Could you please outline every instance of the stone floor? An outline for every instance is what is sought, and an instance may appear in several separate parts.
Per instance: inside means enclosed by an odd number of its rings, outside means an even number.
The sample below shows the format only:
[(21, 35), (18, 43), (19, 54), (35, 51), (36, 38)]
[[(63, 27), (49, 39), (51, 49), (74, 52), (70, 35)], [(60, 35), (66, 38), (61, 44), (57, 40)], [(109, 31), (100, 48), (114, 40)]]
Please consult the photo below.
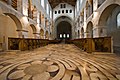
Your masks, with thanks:
[(54, 45), (52, 44), (38, 49), (36, 49), (33, 51), (26, 51), (22, 52), (18, 51), (15, 51), (0, 53), (0, 80), (120, 80), (120, 57), (117, 56), (111, 53), (112, 54), (106, 53), (95, 53), (89, 54), (84, 52), (80, 50), (75, 46), (73, 45), (62, 44)]

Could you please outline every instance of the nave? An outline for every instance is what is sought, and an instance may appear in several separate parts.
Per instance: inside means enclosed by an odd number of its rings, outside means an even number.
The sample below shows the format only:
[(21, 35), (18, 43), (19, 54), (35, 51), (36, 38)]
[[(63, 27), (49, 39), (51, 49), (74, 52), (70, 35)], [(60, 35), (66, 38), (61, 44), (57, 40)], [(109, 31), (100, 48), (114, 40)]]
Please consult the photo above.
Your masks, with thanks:
[[(0, 53), (0, 80), (120, 80), (120, 57), (114, 54), (110, 53), (104, 53), (100, 52), (88, 53), (84, 52), (77, 47), (72, 44), (49, 44), (47, 46), (35, 49), (31, 51), (9, 51)], [(5, 53), (7, 54), (4, 54)]]

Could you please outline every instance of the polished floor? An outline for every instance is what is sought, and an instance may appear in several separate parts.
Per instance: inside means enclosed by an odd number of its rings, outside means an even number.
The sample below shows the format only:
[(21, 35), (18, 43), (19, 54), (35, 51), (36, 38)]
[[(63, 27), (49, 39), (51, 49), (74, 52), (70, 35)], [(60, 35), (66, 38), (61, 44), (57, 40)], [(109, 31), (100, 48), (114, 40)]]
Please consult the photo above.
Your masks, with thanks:
[(117, 56), (111, 53), (95, 53), (89, 54), (84, 52), (80, 50), (75, 46), (71, 44), (70, 45), (66, 44), (50, 44), (50, 45), (31, 51), (26, 51), (22, 52), (18, 51), (12, 51), (1, 53), (0, 54), (0, 80), (120, 80), (120, 57)]

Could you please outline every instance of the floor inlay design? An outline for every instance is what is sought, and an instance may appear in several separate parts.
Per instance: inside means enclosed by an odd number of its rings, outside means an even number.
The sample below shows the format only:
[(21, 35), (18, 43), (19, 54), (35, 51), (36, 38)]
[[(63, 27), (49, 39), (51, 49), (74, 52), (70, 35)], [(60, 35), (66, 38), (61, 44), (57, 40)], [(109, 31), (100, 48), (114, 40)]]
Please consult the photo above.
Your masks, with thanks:
[(83, 52), (73, 45), (64, 44), (54, 45), (53, 46), (52, 44), (35, 50), (34, 51), (22, 52), (14, 54), (12, 54), (0, 55), (0, 61), (1, 59), (0, 66), (0, 80), (120, 80), (120, 57), (117, 56), (113, 54), (90, 54)]

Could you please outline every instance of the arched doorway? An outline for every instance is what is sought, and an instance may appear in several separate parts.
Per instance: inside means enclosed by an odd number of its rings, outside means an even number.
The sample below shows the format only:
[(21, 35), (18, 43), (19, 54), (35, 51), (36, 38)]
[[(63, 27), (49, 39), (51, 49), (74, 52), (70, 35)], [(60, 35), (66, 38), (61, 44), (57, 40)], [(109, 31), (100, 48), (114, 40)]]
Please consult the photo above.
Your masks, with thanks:
[(72, 39), (76, 36), (74, 36), (75, 32), (74, 29), (76, 29), (72, 26), (74, 26), (74, 21), (72, 20), (73, 19), (67, 16), (61, 16), (57, 17), (54, 21), (54, 23), (53, 27), (54, 25), (53, 30), (53, 38), (56, 39)]
[(87, 25), (87, 29), (86, 30), (87, 34), (87, 38), (93, 38), (93, 23), (90, 21)]
[(71, 24), (69, 22), (65, 21), (61, 21), (57, 26), (57, 39), (71, 39)]
[(108, 6), (107, 6), (102, 13), (100, 17), (98, 25), (101, 26), (99, 28), (101, 29), (99, 33), (101, 36), (103, 34), (109, 36), (113, 38), (113, 49), (114, 53), (120, 53), (120, 38), (119, 34), (120, 32), (120, 28), (118, 28), (118, 22), (119, 24), (118, 20), (120, 20), (120, 18), (118, 16), (120, 13), (120, 5), (116, 4), (112, 4)]

